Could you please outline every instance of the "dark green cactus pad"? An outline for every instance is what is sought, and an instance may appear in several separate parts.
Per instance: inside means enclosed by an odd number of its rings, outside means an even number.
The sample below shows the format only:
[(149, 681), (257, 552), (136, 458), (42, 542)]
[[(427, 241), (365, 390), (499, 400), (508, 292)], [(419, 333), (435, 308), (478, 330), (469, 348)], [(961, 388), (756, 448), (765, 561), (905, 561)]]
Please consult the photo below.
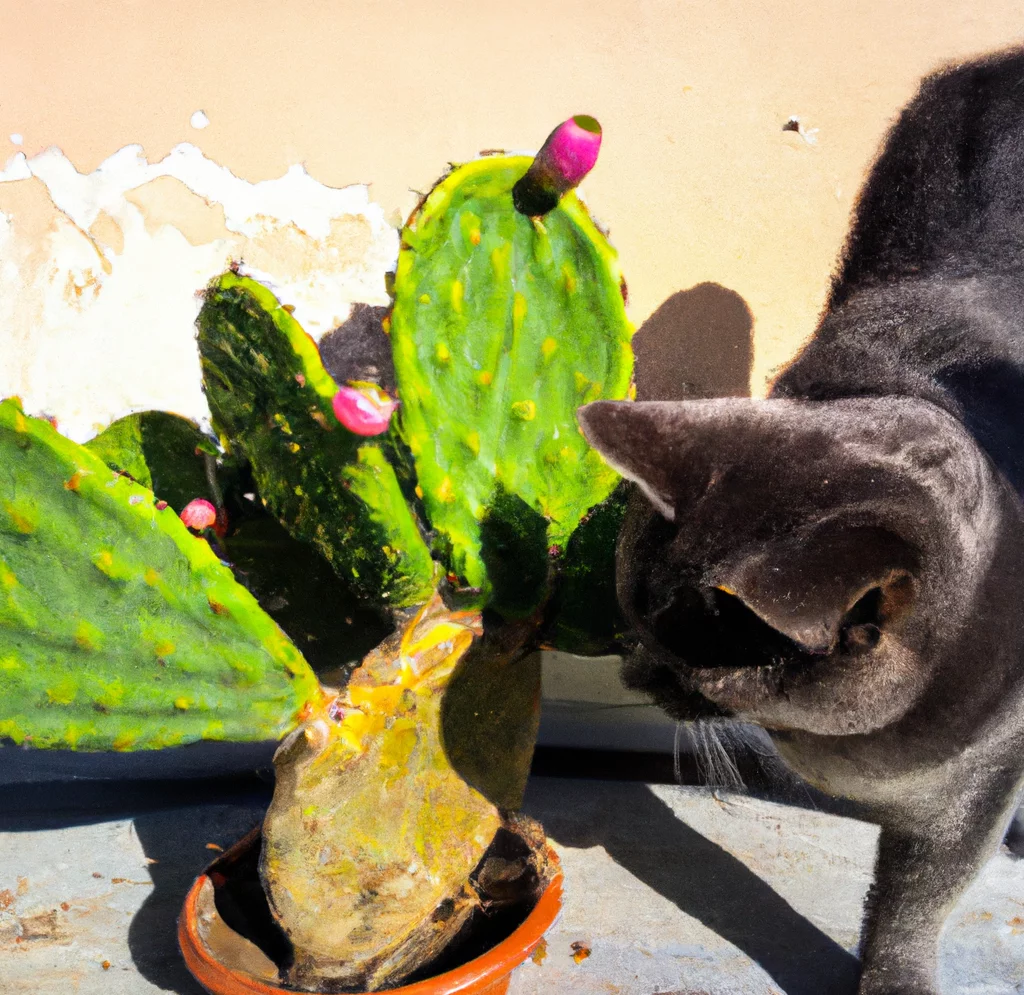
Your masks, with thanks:
[(588, 512), (570, 539), (559, 563), (559, 574), (550, 613), (551, 620), (543, 638), (557, 649), (581, 655), (601, 655), (623, 651), (619, 640), (629, 627), (619, 607), (615, 584), (615, 555), (617, 538), (625, 516), (631, 485), (623, 481), (605, 502)]
[(250, 461), (262, 501), (294, 537), (312, 543), (360, 597), (375, 603), (400, 607), (426, 602), (434, 586), (434, 563), (383, 447), (387, 445), (386, 437), (366, 439), (349, 432), (335, 418), (331, 404), (338, 387), (323, 367), (315, 344), (269, 290), (252, 280), (229, 272), (210, 285), (198, 321), (204, 384), (216, 428), (227, 450)]
[(218, 454), (214, 441), (202, 433), (197, 424), (189, 419), (162, 411), (146, 411), (118, 419), (84, 446), (112, 467), (125, 472), (179, 512), (194, 498), (204, 498), (218, 504), (218, 497), (207, 473), (207, 457), (214, 460)]
[(403, 232), (390, 326), (400, 398), (400, 432), (414, 457), (425, 510), (461, 583), (488, 592), (491, 583), (481, 552), (481, 522), (488, 516), (499, 485), (548, 520), (548, 544), (563, 547), (584, 514), (607, 497), (619, 478), (584, 441), (574, 417), (577, 407), (598, 398), (626, 398), (632, 375), (631, 327), (624, 310), (622, 279), (615, 254), (573, 191), (540, 220), (522, 216), (513, 207), (511, 189), (531, 163), (526, 157), (491, 157), (458, 167), (433, 189)]
[(280, 738), (307, 704), (320, 694), (317, 681), (300, 653), (201, 539), (191, 535), (169, 506), (161, 508), (151, 491), (112, 470), (94, 454), (59, 435), (48, 423), (25, 416), (15, 400), (0, 403), (0, 596), (0, 737), (38, 747), (67, 747), (83, 750), (153, 749), (208, 739), (247, 741)]

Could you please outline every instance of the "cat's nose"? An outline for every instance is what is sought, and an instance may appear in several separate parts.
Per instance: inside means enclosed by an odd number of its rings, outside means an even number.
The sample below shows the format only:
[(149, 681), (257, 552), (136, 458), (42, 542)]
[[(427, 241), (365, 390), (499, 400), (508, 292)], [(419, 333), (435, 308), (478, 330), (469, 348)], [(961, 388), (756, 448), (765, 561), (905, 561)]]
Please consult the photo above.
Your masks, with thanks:
[(758, 599), (758, 604), (752, 604), (738, 592), (726, 584), (719, 584), (714, 587), (729, 596), (737, 599), (769, 626), (795, 644), (802, 652), (812, 655), (826, 655), (834, 650), (838, 640), (843, 614), (832, 612), (822, 612), (820, 605), (806, 606), (808, 610), (801, 611), (803, 604), (785, 604), (786, 598), (780, 598), (784, 603), (781, 610), (766, 610), (765, 599)]

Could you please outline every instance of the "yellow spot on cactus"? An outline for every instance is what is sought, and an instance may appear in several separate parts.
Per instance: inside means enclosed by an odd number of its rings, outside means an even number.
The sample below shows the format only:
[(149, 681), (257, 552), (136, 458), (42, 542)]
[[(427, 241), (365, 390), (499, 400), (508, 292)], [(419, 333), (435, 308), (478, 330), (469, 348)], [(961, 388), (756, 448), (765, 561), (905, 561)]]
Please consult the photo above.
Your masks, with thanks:
[(419, 300), (420, 304), (429, 304), (431, 301), (430, 295), (426, 293), (420, 295)]
[(0, 562), (0, 585), (9, 590), (13, 588), (17, 583), (17, 576), (5, 565)]
[(407, 718), (400, 718), (395, 720), (381, 748), (380, 757), (382, 767), (401, 770), (407, 762), (418, 741), (419, 736), (414, 720)]
[(183, 697), (179, 697), (174, 700), (174, 707), (179, 710), (186, 711), (190, 708), (191, 704), (188, 698)]
[(562, 274), (563, 284), (567, 294), (571, 295), (575, 293), (577, 283), (576, 276), (571, 265), (567, 262), (562, 265)]
[(46, 689), (46, 695), (51, 703), (61, 705), (67, 705), (72, 703), (75, 699), (78, 690), (77, 685), (71, 677), (60, 681), (53, 687)]
[(161, 658), (166, 657), (174, 653), (176, 647), (172, 641), (164, 639), (157, 641), (154, 645), (153, 649), (156, 656)]
[(517, 418), (524, 421), (532, 421), (536, 416), (536, 405), (534, 401), (530, 400), (519, 401), (514, 402), (511, 407), (513, 415)]
[(420, 499), (422, 499), (424, 495), (424, 492), (421, 486), (417, 484), (414, 489), (416, 496)]
[(405, 690), (399, 685), (394, 685), (366, 686), (350, 686), (348, 690), (348, 699), (353, 706), (365, 711), (379, 711), (389, 713), (395, 713)]
[(551, 357), (558, 348), (558, 342), (552, 337), (546, 337), (541, 344), (541, 351), (545, 360), (550, 360)]
[(80, 648), (90, 651), (97, 649), (102, 641), (103, 635), (101, 631), (93, 625), (88, 622), (83, 620), (77, 627), (75, 635), (75, 641)]
[(218, 719), (207, 724), (204, 728), (201, 734), (202, 739), (207, 740), (224, 740), (226, 736), (225, 730), (223, 722)]
[(446, 474), (441, 484), (435, 492), (438, 499), (445, 503), (453, 503), (455, 500), (455, 494), (452, 482), (450, 477)]
[(295, 453), (299, 452), (301, 448), (299, 444), (294, 442), (290, 442), (287, 447), (291, 453)]
[(104, 708), (109, 709), (117, 708), (123, 700), (125, 693), (125, 688), (120, 679), (116, 679), (108, 683), (103, 684), (99, 693), (93, 696), (96, 703)]
[(478, 376), (478, 380), (480, 384), (487, 386), (491, 384), (493, 380), (493, 372), (485, 370), (480, 372)]
[(496, 280), (500, 283), (504, 283), (508, 280), (509, 274), (509, 264), (512, 245), (511, 241), (506, 241), (493, 249), (490, 257)]
[(524, 295), (518, 292), (514, 294), (512, 314), (513, 330), (516, 333), (520, 331), (527, 312), (527, 301)]
[(23, 414), (19, 411), (15, 412), (14, 423), (14, 431), (19, 434), (27, 432), (27, 422)]
[(4, 657), (0, 657), (0, 671), (11, 671), (21, 669), (22, 663), (13, 654)]
[(464, 286), (462, 282), (458, 280), (453, 280), (451, 287), (451, 306), (456, 313), (461, 313), (462, 311), (464, 292)]
[(590, 384), (590, 380), (582, 373), (577, 371), (573, 373), (575, 389), (579, 392), (585, 391)]
[(300, 485), (296, 485), (294, 489), (294, 494), (299, 497), (304, 496), (304, 490)]
[(482, 236), (479, 228), (475, 228), (470, 231), (469, 238), (471, 243), (475, 246), (480, 244)]
[(449, 363), (451, 359), (451, 354), (449, 349), (445, 343), (439, 342), (435, 349), (435, 355), (438, 361), (443, 364)]
[(120, 751), (128, 750), (136, 741), (136, 734), (131, 732), (127, 732), (119, 735), (113, 740), (112, 744), (113, 750)]
[(466, 444), (474, 456), (478, 456), (480, 451), (480, 437), (478, 432), (474, 431), (468, 434), (465, 439)]
[(381, 326), (385, 334), (390, 334), (391, 328), (391, 318), (389, 314), (382, 319)]
[(287, 418), (279, 413), (273, 414), (273, 421), (281, 430), (284, 434), (289, 435), (293, 434)]
[(94, 560), (95, 564), (100, 571), (107, 575), (111, 575), (114, 568), (114, 562), (112, 554), (108, 551), (102, 551)]
[(144, 582), (149, 586), (154, 587), (159, 581), (159, 573), (151, 567), (146, 569), (144, 576)]
[(628, 400), (635, 401), (637, 394), (637, 389), (635, 383), (630, 383), (627, 393)]
[(5, 502), (4, 507), (13, 525), (18, 532), (25, 535), (33, 533), (36, 527), (38, 514), (35, 510), (24, 507), (15, 507), (13, 504)]
[(82, 471), (75, 471), (72, 475), (64, 484), (65, 489), (78, 492), (82, 476)]

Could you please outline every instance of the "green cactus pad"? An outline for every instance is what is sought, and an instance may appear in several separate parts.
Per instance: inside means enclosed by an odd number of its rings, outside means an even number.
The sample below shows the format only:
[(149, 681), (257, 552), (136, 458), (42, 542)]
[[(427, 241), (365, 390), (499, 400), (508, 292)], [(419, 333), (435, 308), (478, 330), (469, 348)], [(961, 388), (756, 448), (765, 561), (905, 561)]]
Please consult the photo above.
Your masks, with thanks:
[(336, 420), (331, 403), (338, 388), (321, 363), (317, 347), (269, 290), (252, 280), (229, 272), (210, 285), (198, 321), (204, 384), (216, 428), (228, 450), (250, 461), (261, 499), (292, 535), (313, 544), (362, 599), (399, 608), (426, 602), (434, 586), (434, 563), (384, 450), (387, 438), (367, 439), (351, 433)]
[(110, 469), (99, 457), (58, 434), (47, 422), (26, 417), (14, 400), (0, 403), (0, 595), (0, 736), (25, 745), (93, 750), (153, 749), (208, 739), (248, 741), (280, 738), (319, 692), (317, 681), (300, 653), (201, 539), (191, 535), (169, 505), (161, 508), (151, 491)]
[(215, 501), (217, 497), (206, 473), (206, 456), (217, 457), (217, 449), (214, 441), (203, 434), (196, 423), (180, 416), (160, 411), (147, 411), (120, 418), (84, 445), (111, 467), (126, 472), (179, 513), (192, 499), (197, 497)]
[(631, 327), (624, 310), (621, 276), (615, 254), (573, 191), (540, 220), (522, 216), (513, 207), (511, 189), (532, 161), (525, 157), (491, 157), (456, 168), (433, 189), (405, 229), (397, 268), (391, 332), (401, 403), (399, 432), (413, 454), (427, 514), (462, 583), (488, 591), (491, 583), (481, 551), (481, 522), (487, 517), (499, 486), (548, 520), (548, 543), (562, 548), (586, 511), (606, 498), (619, 478), (582, 439), (574, 416), (578, 406), (598, 398), (626, 398), (632, 374)]

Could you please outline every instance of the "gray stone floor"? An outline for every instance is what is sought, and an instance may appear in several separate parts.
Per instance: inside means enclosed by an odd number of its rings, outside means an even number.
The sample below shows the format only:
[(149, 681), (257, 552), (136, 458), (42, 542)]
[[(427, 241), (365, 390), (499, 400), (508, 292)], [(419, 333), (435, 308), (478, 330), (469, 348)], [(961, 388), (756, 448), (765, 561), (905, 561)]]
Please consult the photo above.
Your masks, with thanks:
[[(874, 827), (819, 812), (700, 789), (626, 782), (534, 778), (526, 808), (543, 821), (561, 854), (567, 878), (563, 914), (547, 936), (545, 956), (518, 969), (511, 995), (650, 995), (657, 993), (840, 995), (854, 991), (860, 909), (870, 878), (876, 834)], [(104, 811), (89, 814), (69, 799), (56, 799), (59, 811), (41, 815), (28, 788), (0, 798), (0, 990), (5, 995), (144, 995), (160, 991), (199, 995), (201, 991), (184, 970), (175, 946), (174, 929), (180, 902), (193, 877), (214, 855), (206, 844), (229, 845), (257, 822), (267, 801), (266, 790), (234, 791), (200, 782), (133, 792), (119, 803), (117, 784), (103, 788)], [(1024, 862), (1003, 853), (995, 858), (957, 910), (943, 939), (943, 982), (948, 995), (1004, 995), (1024, 991)], [(574, 942), (591, 950), (579, 964), (572, 957)]]

